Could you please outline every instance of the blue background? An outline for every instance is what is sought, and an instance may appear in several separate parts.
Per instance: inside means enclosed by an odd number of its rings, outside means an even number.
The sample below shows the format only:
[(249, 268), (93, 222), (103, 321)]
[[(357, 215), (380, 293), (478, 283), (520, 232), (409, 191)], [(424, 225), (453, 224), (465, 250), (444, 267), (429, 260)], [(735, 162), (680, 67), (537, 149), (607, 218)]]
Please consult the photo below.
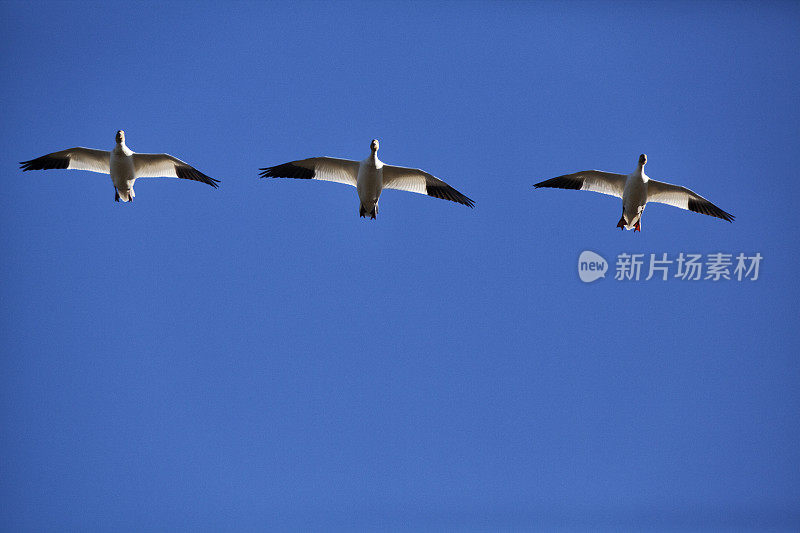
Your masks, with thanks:
[[(364, 3), (11, 3), (0, 3), (0, 92), (2, 123), (0, 386), (0, 529), (20, 531), (63, 530), (463, 529), (799, 529), (800, 525), (800, 366), (798, 268), (797, 160), (800, 135), (800, 8), (796, 2)], [(258, 168), (316, 155), (363, 159), (373, 138), (380, 139), (382, 161), (427, 169), (476, 201), (475, 209), (415, 194), (387, 191), (377, 221), (359, 220), (356, 190), (339, 184), (257, 179)], [(738, 217), (735, 224), (657, 204), (646, 209), (641, 234), (616, 230), (620, 201), (596, 194), (531, 188), (542, 179), (589, 168), (631, 173), (641, 152), (649, 154), (648, 175), (690, 187)], [(112, 149), (117, 128), (136, 152), (169, 152), (223, 182), (218, 190), (185, 180), (141, 179), (134, 204), (117, 204), (108, 176), (76, 171), (19, 172), (17, 162), (73, 146)], [(587, 248), (613, 261), (618, 253), (761, 253), (764, 257), (758, 281), (579, 282), (576, 257)]]

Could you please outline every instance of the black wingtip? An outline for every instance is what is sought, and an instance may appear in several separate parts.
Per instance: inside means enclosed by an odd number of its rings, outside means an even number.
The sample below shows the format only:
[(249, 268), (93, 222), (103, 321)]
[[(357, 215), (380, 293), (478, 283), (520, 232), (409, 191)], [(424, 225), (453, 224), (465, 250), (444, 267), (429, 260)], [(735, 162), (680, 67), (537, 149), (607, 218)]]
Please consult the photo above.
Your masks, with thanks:
[(452, 187), (442, 182), (434, 184), (430, 183), (426, 184), (426, 192), (428, 196), (447, 200), (462, 204), (472, 208), (474, 207), (474, 201), (464, 195)]
[(51, 153), (31, 160), (20, 162), (20, 169), (23, 171), (52, 169), (67, 169), (69, 166), (69, 157), (54, 157)]
[(260, 178), (281, 178), (304, 179), (313, 179), (315, 176), (315, 170), (299, 166), (292, 163), (284, 163), (284, 164), (258, 169), (261, 171), (259, 175)]
[(218, 187), (219, 180), (212, 178), (199, 171), (193, 167), (186, 165), (188, 166), (176, 166), (176, 173), (178, 178), (198, 181), (209, 185), (217, 189)]
[(572, 177), (567, 175), (553, 178), (534, 184), (534, 188), (554, 188), (579, 190), (583, 187), (584, 179)]
[(202, 175), (204, 179), (197, 180), (212, 186), (215, 189), (219, 187), (220, 180), (213, 178), (212, 178), (201, 173), (198, 173)]
[(688, 204), (688, 208), (690, 211), (715, 217), (722, 219), (731, 223), (735, 220), (735, 216), (721, 209), (707, 200), (698, 200), (690, 197)]

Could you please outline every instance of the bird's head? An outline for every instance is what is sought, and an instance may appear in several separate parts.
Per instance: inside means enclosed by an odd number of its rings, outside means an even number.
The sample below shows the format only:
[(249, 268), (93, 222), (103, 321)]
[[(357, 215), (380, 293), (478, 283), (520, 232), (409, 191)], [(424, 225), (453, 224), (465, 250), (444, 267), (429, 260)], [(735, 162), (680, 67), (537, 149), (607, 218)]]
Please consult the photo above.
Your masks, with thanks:
[(123, 130), (118, 130), (116, 133), (116, 142), (119, 144), (124, 144), (125, 140), (125, 134)]
[(370, 147), (373, 152), (377, 152), (379, 148), (379, 142), (377, 139), (373, 139), (371, 142), (371, 143)]
[(641, 154), (639, 158), (639, 165), (643, 167), (647, 162), (647, 158), (646, 154)]

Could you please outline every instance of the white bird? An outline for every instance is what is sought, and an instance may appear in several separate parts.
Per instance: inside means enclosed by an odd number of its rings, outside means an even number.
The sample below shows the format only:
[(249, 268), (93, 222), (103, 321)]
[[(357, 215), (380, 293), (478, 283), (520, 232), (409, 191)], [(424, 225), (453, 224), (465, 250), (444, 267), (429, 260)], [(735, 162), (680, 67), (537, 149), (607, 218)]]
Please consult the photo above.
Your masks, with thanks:
[(378, 212), (378, 201), (383, 189), (395, 189), (423, 194), (463, 204), (472, 208), (475, 204), (472, 200), (427, 172), (417, 169), (386, 165), (378, 159), (377, 154), (379, 147), (379, 141), (375, 139), (371, 141), (371, 155), (362, 161), (357, 161), (327, 157), (316, 157), (295, 161), (261, 169), (260, 177), (311, 179), (341, 183), (356, 187), (360, 201), (360, 216), (375, 219)]
[(643, 211), (648, 202), (663, 203), (687, 210), (716, 217), (731, 222), (735, 219), (734, 215), (726, 212), (696, 193), (684, 187), (670, 184), (651, 179), (644, 173), (644, 167), (647, 161), (647, 156), (641, 153), (636, 170), (629, 175), (625, 175), (594, 170), (589, 170), (561, 176), (546, 180), (533, 185), (537, 188), (543, 187), (584, 190), (615, 196), (622, 199), (623, 207), (622, 215), (617, 227), (641, 232), (640, 223)]
[(115, 189), (115, 201), (131, 202), (135, 196), (133, 188), (136, 178), (147, 177), (169, 177), (193, 180), (205, 183), (216, 188), (219, 181), (207, 176), (188, 164), (168, 154), (135, 153), (125, 145), (125, 131), (119, 130), (116, 134), (116, 145), (112, 151), (108, 151), (78, 147), (51, 153), (29, 161), (20, 162), (22, 171), (52, 169), (74, 169), (109, 174)]

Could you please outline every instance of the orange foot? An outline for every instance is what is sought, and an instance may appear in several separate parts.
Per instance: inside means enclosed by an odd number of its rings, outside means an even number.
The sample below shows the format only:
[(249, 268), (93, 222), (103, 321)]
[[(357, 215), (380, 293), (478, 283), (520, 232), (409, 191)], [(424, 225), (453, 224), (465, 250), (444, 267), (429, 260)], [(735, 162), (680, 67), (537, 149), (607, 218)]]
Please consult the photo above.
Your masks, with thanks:
[(634, 227), (634, 232), (638, 231), (641, 232), (640, 222), (638, 221), (637, 221)]

